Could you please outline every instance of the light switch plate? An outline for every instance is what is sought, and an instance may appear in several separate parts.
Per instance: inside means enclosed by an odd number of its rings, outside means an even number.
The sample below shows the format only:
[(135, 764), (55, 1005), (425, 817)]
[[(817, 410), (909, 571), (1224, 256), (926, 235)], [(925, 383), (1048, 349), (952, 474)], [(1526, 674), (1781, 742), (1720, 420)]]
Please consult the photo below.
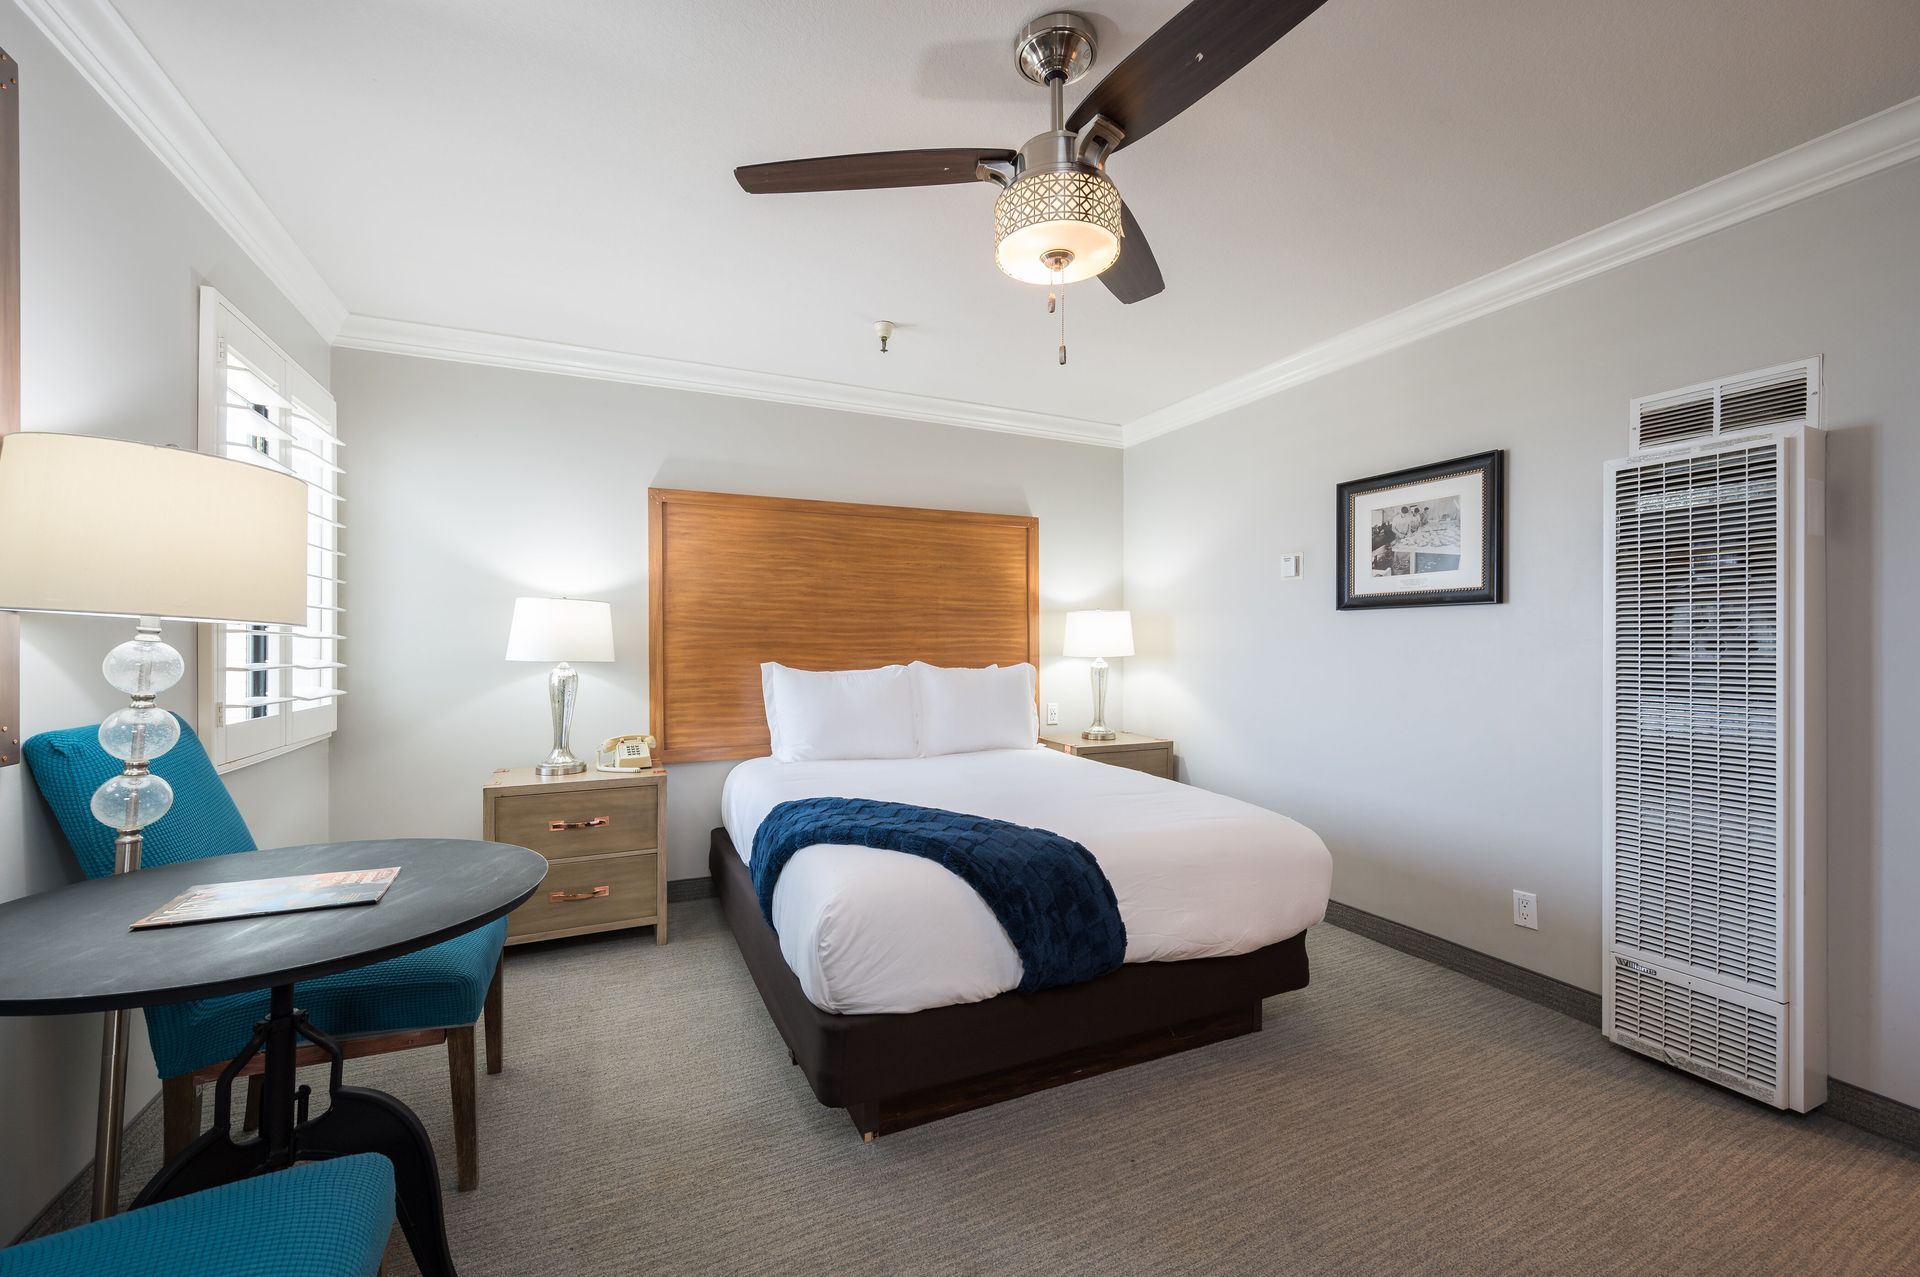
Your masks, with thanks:
[(1303, 567), (1303, 555), (1297, 553), (1280, 555), (1279, 563), (1280, 567), (1279, 574), (1282, 579), (1293, 579), (1298, 578), (1302, 575)]

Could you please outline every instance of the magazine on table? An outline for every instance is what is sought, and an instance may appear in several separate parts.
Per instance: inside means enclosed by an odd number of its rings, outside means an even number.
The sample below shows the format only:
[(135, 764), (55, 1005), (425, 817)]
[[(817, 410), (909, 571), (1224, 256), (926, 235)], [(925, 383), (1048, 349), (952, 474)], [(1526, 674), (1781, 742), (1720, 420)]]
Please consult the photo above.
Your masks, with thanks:
[(132, 923), (130, 929), (142, 929), (342, 907), (377, 904), (400, 871), (398, 866), (198, 885), (192, 887), (149, 914)]

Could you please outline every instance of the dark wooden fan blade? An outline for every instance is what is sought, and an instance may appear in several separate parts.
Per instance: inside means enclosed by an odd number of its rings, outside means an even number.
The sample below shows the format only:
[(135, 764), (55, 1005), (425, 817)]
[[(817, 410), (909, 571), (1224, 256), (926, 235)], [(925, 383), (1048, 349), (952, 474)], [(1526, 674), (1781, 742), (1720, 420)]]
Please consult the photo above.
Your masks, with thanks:
[(1076, 131), (1097, 114), (1106, 116), (1126, 132), (1121, 147), (1137, 142), (1221, 85), (1320, 7), (1324, 0), (1193, 0), (1114, 68), (1073, 111), (1066, 127)]
[(1119, 259), (1098, 277), (1121, 303), (1131, 304), (1158, 294), (1166, 287), (1151, 248), (1133, 215), (1131, 207), (1123, 203), (1122, 210), (1123, 239)]
[(978, 181), (976, 166), (986, 160), (1011, 161), (1016, 157), (1014, 151), (980, 148), (951, 148), (841, 155), (737, 167), (734, 174), (746, 193), (789, 193), (928, 186)]

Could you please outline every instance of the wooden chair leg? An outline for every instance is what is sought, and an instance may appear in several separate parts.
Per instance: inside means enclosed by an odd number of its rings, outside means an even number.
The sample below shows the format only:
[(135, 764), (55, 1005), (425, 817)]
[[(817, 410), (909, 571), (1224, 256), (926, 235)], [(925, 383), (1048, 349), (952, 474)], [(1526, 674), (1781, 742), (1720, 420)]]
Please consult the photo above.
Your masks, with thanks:
[(264, 1078), (260, 1075), (253, 1075), (246, 1078), (246, 1087), (242, 1129), (243, 1133), (255, 1132), (259, 1126), (262, 1096), (264, 1091)]
[(497, 964), (485, 1000), (484, 1018), (485, 1030), (485, 1049), (487, 1072), (491, 1075), (501, 1073), (503, 1065), (503, 985), (504, 957)]
[(201, 1111), (197, 1089), (189, 1073), (163, 1080), (163, 1147), (165, 1160), (170, 1161), (198, 1136)]
[(458, 1169), (457, 1184), (460, 1191), (471, 1191), (478, 1186), (475, 1054), (474, 1029), (472, 1024), (446, 1030)]

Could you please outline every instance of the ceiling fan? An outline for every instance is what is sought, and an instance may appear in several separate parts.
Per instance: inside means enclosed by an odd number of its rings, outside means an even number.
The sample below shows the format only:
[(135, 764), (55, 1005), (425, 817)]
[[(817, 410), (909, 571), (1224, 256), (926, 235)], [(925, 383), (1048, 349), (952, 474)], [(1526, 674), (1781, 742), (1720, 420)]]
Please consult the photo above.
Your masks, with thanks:
[(1023, 282), (1061, 286), (1096, 276), (1121, 303), (1139, 302), (1164, 290), (1162, 274), (1134, 215), (1104, 171), (1107, 160), (1198, 102), (1313, 13), (1325, 0), (1193, 0), (1106, 75), (1068, 116), (1063, 89), (1087, 74), (1095, 62), (1095, 39), (1089, 20), (1074, 12), (1051, 12), (1026, 25), (1014, 44), (1019, 72), (1051, 94), (1051, 126), (1018, 149), (948, 148), (843, 155), (743, 166), (734, 171), (742, 189), (754, 195), (991, 182), (1002, 188), (995, 204), (996, 261), (1003, 272)]

